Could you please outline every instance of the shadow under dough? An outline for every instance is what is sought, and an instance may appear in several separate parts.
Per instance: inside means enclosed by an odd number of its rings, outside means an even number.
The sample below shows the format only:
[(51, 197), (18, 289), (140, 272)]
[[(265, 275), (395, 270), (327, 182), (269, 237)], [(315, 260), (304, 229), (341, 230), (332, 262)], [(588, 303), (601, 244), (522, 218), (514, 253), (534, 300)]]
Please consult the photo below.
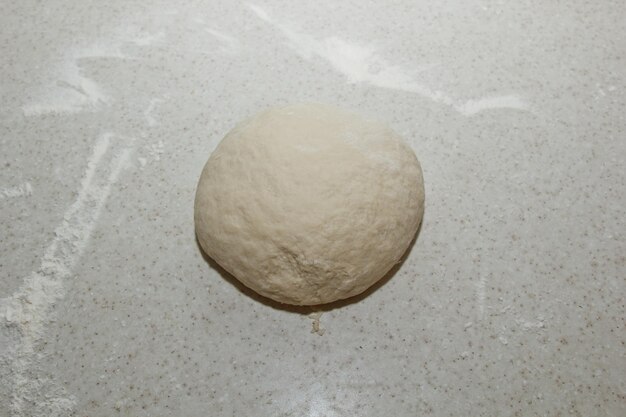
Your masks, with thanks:
[(238, 289), (238, 290), (256, 301), (273, 308), (300, 314), (307, 315), (316, 312), (326, 312), (358, 302), (365, 298), (383, 286), (394, 276), (404, 263), (408, 257), (421, 231), (424, 220), (425, 211), (421, 222), (413, 238), (408, 247), (398, 262), (379, 280), (363, 292), (352, 297), (324, 304), (305, 306), (292, 305), (281, 303), (263, 296), (246, 286), (205, 253), (202, 248), (196, 234), (195, 237), (196, 244), (203, 258), (211, 268), (218, 272), (222, 278)]

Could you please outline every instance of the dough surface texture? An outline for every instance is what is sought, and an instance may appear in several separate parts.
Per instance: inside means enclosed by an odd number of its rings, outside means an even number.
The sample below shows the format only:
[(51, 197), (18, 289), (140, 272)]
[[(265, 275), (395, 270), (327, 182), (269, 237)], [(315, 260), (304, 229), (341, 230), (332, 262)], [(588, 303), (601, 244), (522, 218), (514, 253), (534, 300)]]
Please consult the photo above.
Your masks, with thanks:
[(383, 277), (402, 257), (415, 235), (423, 215), (424, 189), (421, 167), (411, 148), (391, 129), (382, 124), (334, 107), (318, 104), (298, 104), (266, 110), (241, 123), (228, 133), (211, 155), (203, 170), (197, 187), (194, 211), (197, 237), (204, 251), (222, 267), (251, 289), (278, 302), (297, 305), (313, 305), (327, 303), (359, 294)]

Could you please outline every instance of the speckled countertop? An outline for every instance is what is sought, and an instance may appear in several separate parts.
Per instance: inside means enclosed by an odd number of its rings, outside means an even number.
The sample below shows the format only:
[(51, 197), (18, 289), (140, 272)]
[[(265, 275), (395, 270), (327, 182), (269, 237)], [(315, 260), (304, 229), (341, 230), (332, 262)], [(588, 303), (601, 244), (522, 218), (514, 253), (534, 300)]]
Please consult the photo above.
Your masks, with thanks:
[[(626, 416), (625, 244), (626, 170), (626, 8), (622, 1), (451, 1), (337, 2), (125, 1), (27, 1), (0, 3), (0, 416), (518, 416)], [(265, 107), (299, 101), (324, 101), (384, 120), (405, 137), (422, 161), (426, 183), (426, 212), (421, 232), (406, 261), (392, 277), (355, 302), (332, 306), (319, 317), (322, 336), (311, 332), (315, 320), (306, 309), (280, 309), (244, 292), (203, 257), (194, 239), (192, 204), (197, 178), (210, 152), (233, 123)]]

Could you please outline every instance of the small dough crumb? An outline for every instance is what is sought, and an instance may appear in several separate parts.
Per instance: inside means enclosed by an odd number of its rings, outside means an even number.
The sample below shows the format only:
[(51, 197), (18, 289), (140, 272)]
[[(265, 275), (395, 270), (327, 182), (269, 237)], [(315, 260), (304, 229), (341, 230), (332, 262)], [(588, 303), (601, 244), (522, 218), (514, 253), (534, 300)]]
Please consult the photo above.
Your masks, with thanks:
[(311, 333), (316, 333), (320, 336), (321, 336), (325, 333), (325, 329), (321, 328), (320, 323), (320, 319), (323, 313), (321, 312), (314, 312), (308, 315), (312, 320), (313, 318), (312, 324), (312, 328)]

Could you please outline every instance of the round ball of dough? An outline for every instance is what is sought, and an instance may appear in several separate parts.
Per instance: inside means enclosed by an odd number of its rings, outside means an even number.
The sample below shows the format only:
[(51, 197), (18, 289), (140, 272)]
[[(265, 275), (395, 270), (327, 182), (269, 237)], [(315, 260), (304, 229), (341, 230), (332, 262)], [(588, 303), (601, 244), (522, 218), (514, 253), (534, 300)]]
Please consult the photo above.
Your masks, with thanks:
[(228, 133), (211, 155), (202, 172), (197, 189), (195, 203), (195, 223), (198, 240), (207, 254), (244, 284), (264, 296), (282, 303), (298, 305), (313, 305), (327, 303), (359, 294), (379, 280), (398, 262), (411, 243), (423, 216), (424, 188), (420, 164), (410, 147), (387, 126), (340, 109), (320, 104), (299, 104), (267, 110), (241, 123)]

